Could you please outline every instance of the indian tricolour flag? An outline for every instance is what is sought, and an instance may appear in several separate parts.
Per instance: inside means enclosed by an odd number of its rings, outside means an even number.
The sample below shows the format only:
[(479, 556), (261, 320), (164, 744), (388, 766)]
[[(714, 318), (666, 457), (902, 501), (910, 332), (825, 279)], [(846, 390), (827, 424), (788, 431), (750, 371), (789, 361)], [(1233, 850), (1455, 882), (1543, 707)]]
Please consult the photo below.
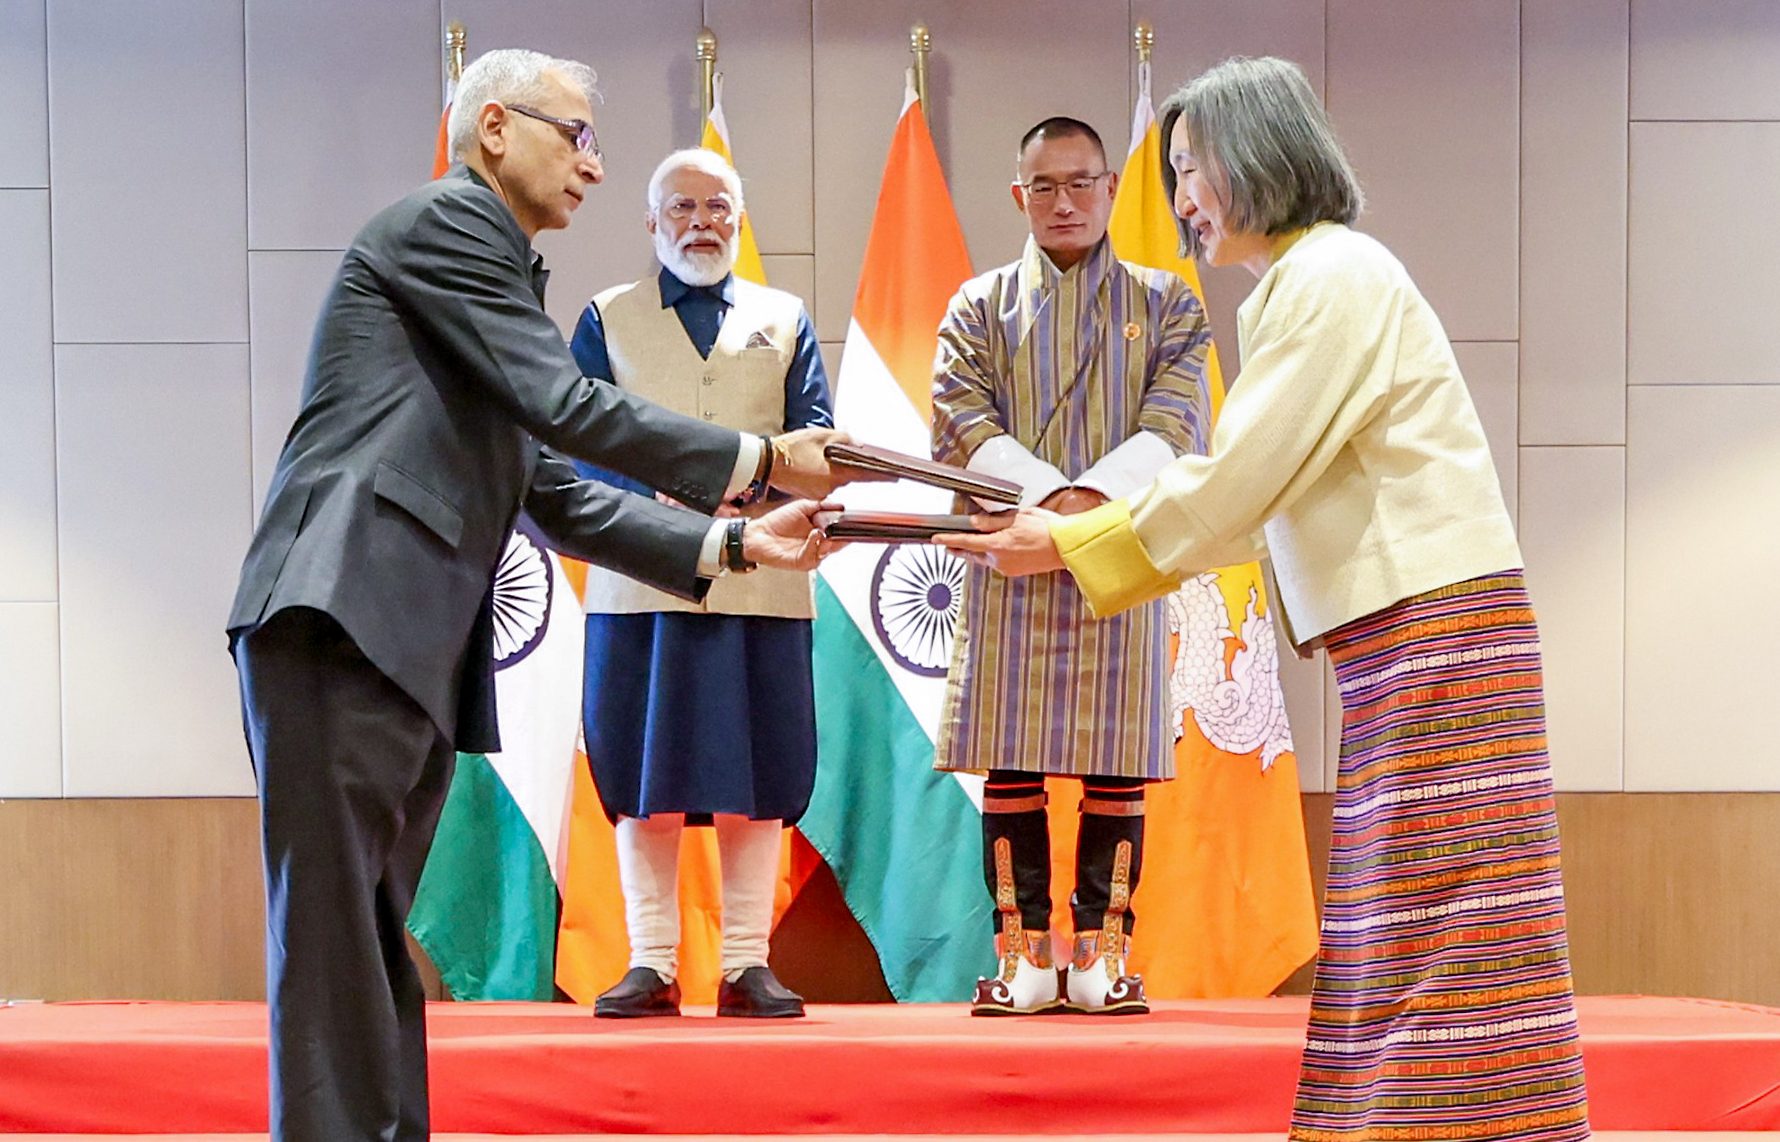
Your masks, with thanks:
[[(1267, 995), (1317, 950), (1317, 925), (1292, 743), (1277, 668), (1277, 645), (1260, 567), (1253, 563), (1194, 576), (1168, 603), (1177, 638), (1171, 681), (1178, 779), (1149, 790), (1144, 876), (1132, 906), (1143, 922), (1131, 958), (1155, 998)], [(1197, 266), (1179, 255), (1178, 232), (1161, 177), (1162, 144), (1152, 105), (1148, 62), (1141, 63), (1130, 150), (1121, 178), (1109, 227), (1116, 254), (1125, 260), (1179, 274), (1203, 297)], [(1224, 387), (1215, 349), (1207, 362), (1214, 414), (1221, 405)]]
[[(980, 781), (933, 771), (934, 743), (963, 566), (939, 547), (857, 544), (830, 557), (819, 570), (814, 641), (819, 760), (814, 796), (799, 829), (832, 869), (844, 898), (878, 953), (889, 990), (902, 1001), (956, 1001), (967, 997), (974, 979), (994, 964), (980, 856)], [(971, 273), (967, 250), (911, 78), (889, 153), (835, 387), (837, 425), (857, 439), (920, 455), (928, 455), (931, 379), (939, 325), (951, 297)], [(839, 497), (852, 508), (947, 511), (948, 494), (907, 484), (854, 486)]]

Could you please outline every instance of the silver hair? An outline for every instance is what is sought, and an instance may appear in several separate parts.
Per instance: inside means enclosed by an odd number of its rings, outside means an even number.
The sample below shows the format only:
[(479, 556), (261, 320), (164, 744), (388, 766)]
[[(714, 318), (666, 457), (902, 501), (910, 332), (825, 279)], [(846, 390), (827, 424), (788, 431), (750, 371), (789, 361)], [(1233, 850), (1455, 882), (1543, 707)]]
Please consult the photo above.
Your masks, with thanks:
[(647, 204), (651, 213), (661, 206), (665, 183), (670, 175), (681, 169), (694, 169), (721, 180), (732, 199), (734, 210), (739, 214), (744, 208), (741, 180), (735, 168), (717, 152), (703, 148), (689, 148), (671, 152), (653, 171), (647, 189)]
[[(1311, 84), (1297, 65), (1283, 59), (1235, 57), (1220, 63), (1183, 86), (1161, 105), (1162, 177), (1172, 203), (1178, 179), (1169, 155), (1175, 123), (1184, 120), (1194, 158), (1225, 203), (1227, 225), (1236, 232), (1276, 235), (1328, 220), (1351, 225), (1362, 212), (1365, 196)], [(1178, 219), (1182, 255), (1196, 257), (1202, 252), (1196, 232)]]
[(458, 161), (468, 157), (474, 148), (481, 109), (491, 101), (508, 105), (533, 103), (547, 97), (551, 92), (545, 76), (555, 72), (584, 93), (591, 108), (598, 99), (597, 76), (590, 66), (573, 60), (555, 58), (529, 49), (496, 49), (481, 55), (464, 70), (457, 86), (448, 123), (448, 139), (451, 156)]

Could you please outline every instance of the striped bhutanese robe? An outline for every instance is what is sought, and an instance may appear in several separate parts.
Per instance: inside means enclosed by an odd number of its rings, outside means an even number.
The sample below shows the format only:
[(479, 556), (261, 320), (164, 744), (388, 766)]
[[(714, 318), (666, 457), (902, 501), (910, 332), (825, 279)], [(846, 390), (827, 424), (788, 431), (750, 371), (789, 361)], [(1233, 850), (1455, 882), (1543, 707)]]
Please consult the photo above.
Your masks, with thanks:
[[(1020, 261), (968, 281), (953, 300), (940, 329), (933, 390), (933, 455), (962, 466), (983, 446), (1004, 433), (1068, 482), (1110, 486), (1093, 467), (1126, 441), (1145, 432), (1162, 462), (1183, 451), (1204, 452), (1209, 435), (1210, 401), (1204, 376), (1210, 336), (1200, 301), (1178, 276), (1117, 261), (1105, 239), (1068, 271), (1060, 271), (1030, 238)], [(1047, 773), (1165, 779), (1174, 776), (1172, 737), (1167, 730), (1166, 613), (1161, 600), (1102, 621), (1092, 618), (1070, 576), (1063, 572), (1012, 580), (973, 564), (967, 572), (934, 765), (943, 770), (1005, 769)]]

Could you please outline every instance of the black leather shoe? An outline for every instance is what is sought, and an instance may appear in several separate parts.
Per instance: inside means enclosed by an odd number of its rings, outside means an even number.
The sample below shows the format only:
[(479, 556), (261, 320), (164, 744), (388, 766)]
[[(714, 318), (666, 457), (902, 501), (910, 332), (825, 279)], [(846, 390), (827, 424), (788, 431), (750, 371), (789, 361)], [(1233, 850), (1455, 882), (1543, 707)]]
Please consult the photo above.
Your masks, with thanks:
[(785, 1018), (800, 1017), (805, 1014), (802, 997), (786, 988), (765, 965), (746, 968), (733, 983), (726, 980), (719, 984), (717, 1015), (722, 1016), (765, 1018)]
[(651, 1016), (676, 1016), (680, 1014), (681, 989), (676, 981), (666, 981), (651, 968), (636, 967), (630, 969), (620, 981), (597, 998), (594, 1007), (596, 1017), (631, 1018)]

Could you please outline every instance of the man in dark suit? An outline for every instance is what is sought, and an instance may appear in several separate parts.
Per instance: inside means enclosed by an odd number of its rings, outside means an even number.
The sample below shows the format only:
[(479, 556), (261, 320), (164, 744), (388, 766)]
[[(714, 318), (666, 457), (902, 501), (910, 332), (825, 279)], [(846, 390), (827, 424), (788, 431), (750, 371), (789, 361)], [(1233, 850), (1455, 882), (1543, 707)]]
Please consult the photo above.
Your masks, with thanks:
[(261, 803), (267, 891), (272, 1138), (286, 1142), (426, 1139), (428, 1128), (423, 992), (402, 933), (458, 751), (498, 749), (492, 698), (492, 571), (521, 509), (563, 550), (689, 599), (701, 597), (713, 576), (761, 563), (809, 570), (823, 551), (807, 500), (753, 519), (718, 520), (579, 478), (557, 449), (635, 478), (698, 510), (762, 495), (768, 482), (795, 494), (824, 496), (838, 480), (821, 457), (834, 432), (811, 429), (766, 440), (681, 417), (583, 376), (541, 304), (545, 274), (529, 243), (539, 230), (563, 227), (602, 171), (591, 122), (592, 70), (527, 51), (488, 54), (464, 73), (449, 131), (458, 167), (373, 217), (347, 250), (314, 332), (301, 409), (278, 462), (228, 623)]

